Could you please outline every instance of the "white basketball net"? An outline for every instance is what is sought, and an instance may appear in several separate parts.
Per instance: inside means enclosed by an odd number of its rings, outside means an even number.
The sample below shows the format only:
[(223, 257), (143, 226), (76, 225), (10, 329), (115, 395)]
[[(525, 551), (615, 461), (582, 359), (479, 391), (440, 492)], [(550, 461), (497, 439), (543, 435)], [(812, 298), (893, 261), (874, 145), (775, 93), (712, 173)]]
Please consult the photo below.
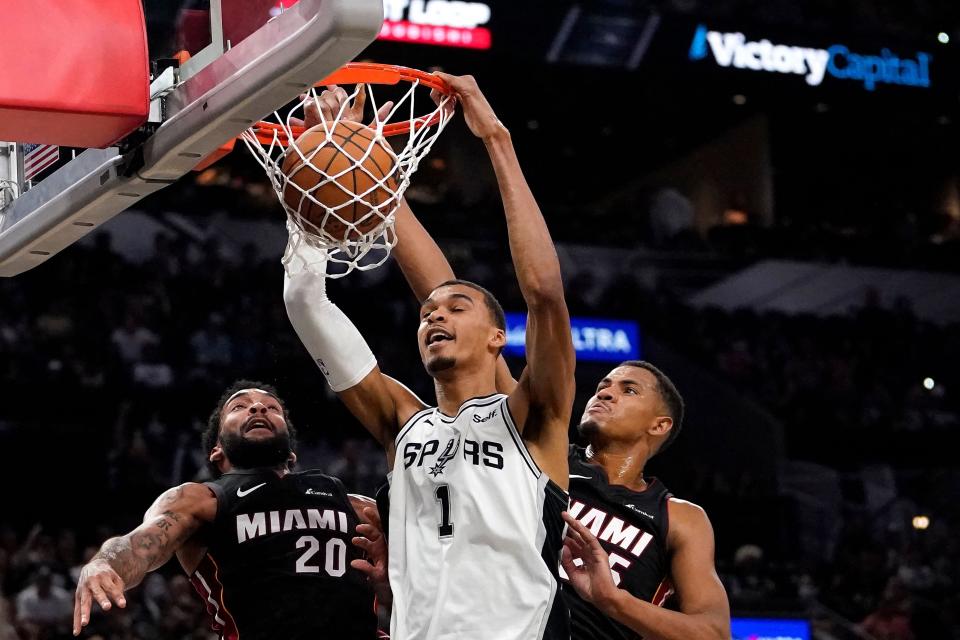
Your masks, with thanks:
[[(317, 265), (316, 273), (331, 278), (339, 278), (355, 270), (365, 271), (383, 264), (396, 244), (395, 215), (412, 176), (452, 116), (452, 96), (442, 96), (439, 105), (428, 99), (435, 108), (429, 115), (417, 115), (414, 110), (416, 93), (420, 83), (415, 81), (384, 118), (376, 117), (366, 124), (376, 135), (360, 158), (354, 152), (346, 152), (332, 133), (343, 119), (347, 107), (354, 102), (362, 86), (357, 84), (332, 121), (321, 121), (327, 139), (306, 154), (294, 143), (285, 148), (284, 141), (295, 140), (294, 119), (302, 115), (306, 105), (318, 98), (314, 88), (284, 116), (276, 112), (266, 121), (279, 125), (268, 141), (251, 129), (242, 134), (242, 139), (254, 157), (264, 169), (287, 215), (291, 238), (282, 262), (289, 271), (298, 246), (305, 242), (322, 251), (310, 255), (325, 255), (328, 266)], [(330, 173), (312, 161), (319, 152), (330, 145), (351, 160), (350, 166), (336, 173)], [(299, 160), (291, 173), (296, 174), (306, 168), (316, 171), (320, 178), (315, 186), (305, 190), (281, 169), (288, 154), (298, 154)], [(368, 169), (365, 161), (378, 146), (389, 150), (395, 161), (387, 175), (376, 175)], [(415, 122), (408, 133), (393, 136), (404, 145), (390, 145), (384, 133), (384, 125), (404, 120)], [(324, 187), (343, 191), (347, 201), (332, 208), (313, 195)], [(363, 171), (370, 179), (371, 187), (355, 194), (348, 186), (357, 182), (349, 179), (338, 180), (354, 171)], [(367, 84), (367, 101), (376, 115), (380, 111), (371, 85)], [(356, 203), (362, 203), (366, 214), (354, 220), (350, 214)], [(312, 221), (300, 214), (308, 209), (317, 212), (319, 207), (323, 214), (319, 223), (315, 212)], [(295, 208), (285, 198), (294, 188), (299, 194)], [(389, 194), (388, 198), (375, 198), (380, 204), (373, 204), (367, 196), (376, 192)], [(439, 118), (435, 124), (428, 124), (435, 117)], [(310, 263), (298, 268), (311, 268)]]

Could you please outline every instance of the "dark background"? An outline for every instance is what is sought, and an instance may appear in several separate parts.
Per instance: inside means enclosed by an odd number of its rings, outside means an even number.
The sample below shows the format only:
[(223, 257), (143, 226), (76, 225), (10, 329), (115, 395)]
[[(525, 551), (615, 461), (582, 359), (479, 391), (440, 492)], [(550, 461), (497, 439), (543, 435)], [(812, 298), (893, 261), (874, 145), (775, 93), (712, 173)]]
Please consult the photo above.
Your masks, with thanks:
[[(955, 3), (882, 0), (800, 2), (610, 1), (602, 2), (491, 2), (493, 47), (489, 52), (377, 41), (361, 58), (474, 75), (509, 130), (560, 251), (571, 313), (639, 321), (645, 357), (671, 375), (688, 402), (684, 432), (673, 449), (652, 461), (649, 470), (681, 497), (704, 505), (717, 530), (718, 566), (736, 611), (812, 619), (817, 638), (960, 638), (957, 436), (960, 334), (950, 298), (960, 272), (960, 178), (957, 155), (959, 9)], [(281, 300), (282, 212), (254, 162), (239, 150), (206, 173), (194, 174), (141, 203), (93, 236), (29, 273), (0, 281), (0, 584), (0, 637), (59, 637), (56, 624), (31, 624), (13, 605), (47, 567), (66, 593), (88, 548), (130, 527), (163, 488), (195, 478), (202, 465), (198, 436), (223, 387), (240, 377), (276, 384), (301, 431), (301, 461), (342, 476), (350, 489), (371, 493), (386, 472), (381, 453), (335, 400), (289, 326)], [(499, 196), (482, 147), (458, 120), (449, 127), (413, 182), (411, 205), (451, 258), (458, 274), (491, 287), (508, 310), (523, 309), (506, 248)], [(687, 57), (697, 25), (792, 45), (825, 47), (840, 42), (866, 54), (888, 47), (907, 57), (923, 50), (935, 55), (931, 89), (879, 86), (872, 93), (856, 83), (831, 80), (810, 88), (801, 77), (728, 69)], [(384, 368), (429, 398), (432, 390), (415, 354), (415, 304), (394, 264), (331, 284), (331, 296), (365, 333)], [(130, 612), (97, 619), (94, 631), (105, 638), (205, 637), (199, 612), (175, 566), (134, 595)], [(762, 271), (748, 286), (793, 290), (792, 307), (744, 295), (701, 302), (703, 294), (755, 267)], [(774, 266), (824, 269), (841, 303), (825, 307)], [(147, 1), (152, 51), (169, 53), (180, 6)], [(575, 418), (608, 365), (580, 363)], [(628, 62), (646, 28), (653, 38), (634, 69)], [(929, 518), (929, 529), (913, 528), (919, 515)], [(910, 277), (916, 290), (893, 285)]]

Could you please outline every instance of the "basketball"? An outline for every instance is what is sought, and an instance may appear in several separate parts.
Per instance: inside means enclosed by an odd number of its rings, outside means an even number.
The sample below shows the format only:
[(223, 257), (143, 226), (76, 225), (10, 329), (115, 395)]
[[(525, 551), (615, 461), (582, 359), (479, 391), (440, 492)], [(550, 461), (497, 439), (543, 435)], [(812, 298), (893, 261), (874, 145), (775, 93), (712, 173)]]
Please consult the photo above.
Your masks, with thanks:
[[(330, 131), (330, 140), (323, 125), (316, 126), (303, 133), (294, 144), (301, 153), (290, 147), (282, 164), (282, 170), (288, 179), (283, 192), (283, 198), (286, 205), (315, 227), (338, 239), (344, 239), (348, 229), (347, 223), (354, 223), (356, 230), (349, 233), (350, 239), (373, 230), (381, 223), (388, 210), (384, 205), (396, 196), (397, 183), (392, 174), (396, 160), (393, 152), (385, 142), (378, 140), (374, 130), (357, 122), (341, 121)], [(336, 215), (327, 216), (328, 208)], [(384, 185), (378, 185), (379, 180), (385, 180)]]

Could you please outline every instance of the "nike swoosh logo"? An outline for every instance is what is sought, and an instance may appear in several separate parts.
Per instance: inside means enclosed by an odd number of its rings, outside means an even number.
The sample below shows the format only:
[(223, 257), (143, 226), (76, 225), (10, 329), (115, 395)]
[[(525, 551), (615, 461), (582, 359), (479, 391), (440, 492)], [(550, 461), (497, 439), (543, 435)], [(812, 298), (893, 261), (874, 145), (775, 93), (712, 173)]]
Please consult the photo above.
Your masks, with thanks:
[(237, 488), (237, 496), (241, 498), (246, 496), (258, 489), (266, 484), (266, 482), (260, 484), (245, 490), (241, 488)]
[(592, 476), (587, 476), (572, 474), (569, 475), (570, 478), (588, 479), (592, 479)]

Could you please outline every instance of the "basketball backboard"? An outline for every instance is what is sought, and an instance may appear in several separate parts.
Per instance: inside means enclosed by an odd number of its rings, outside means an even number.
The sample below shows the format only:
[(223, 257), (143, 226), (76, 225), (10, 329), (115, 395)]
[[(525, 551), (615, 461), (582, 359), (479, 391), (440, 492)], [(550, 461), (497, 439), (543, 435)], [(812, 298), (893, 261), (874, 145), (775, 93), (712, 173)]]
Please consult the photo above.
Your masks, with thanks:
[[(359, 54), (377, 35), (383, 21), (383, 0), (301, 0), (288, 7), (276, 0), (144, 0), (149, 57), (154, 63), (150, 94), (150, 116), (137, 131), (110, 148), (84, 150), (36, 184), (20, 184), (0, 195), (0, 276), (13, 276), (40, 264), (142, 198), (178, 180), (219, 147)], [(0, 180), (22, 177), (22, 163), (0, 144)]]

